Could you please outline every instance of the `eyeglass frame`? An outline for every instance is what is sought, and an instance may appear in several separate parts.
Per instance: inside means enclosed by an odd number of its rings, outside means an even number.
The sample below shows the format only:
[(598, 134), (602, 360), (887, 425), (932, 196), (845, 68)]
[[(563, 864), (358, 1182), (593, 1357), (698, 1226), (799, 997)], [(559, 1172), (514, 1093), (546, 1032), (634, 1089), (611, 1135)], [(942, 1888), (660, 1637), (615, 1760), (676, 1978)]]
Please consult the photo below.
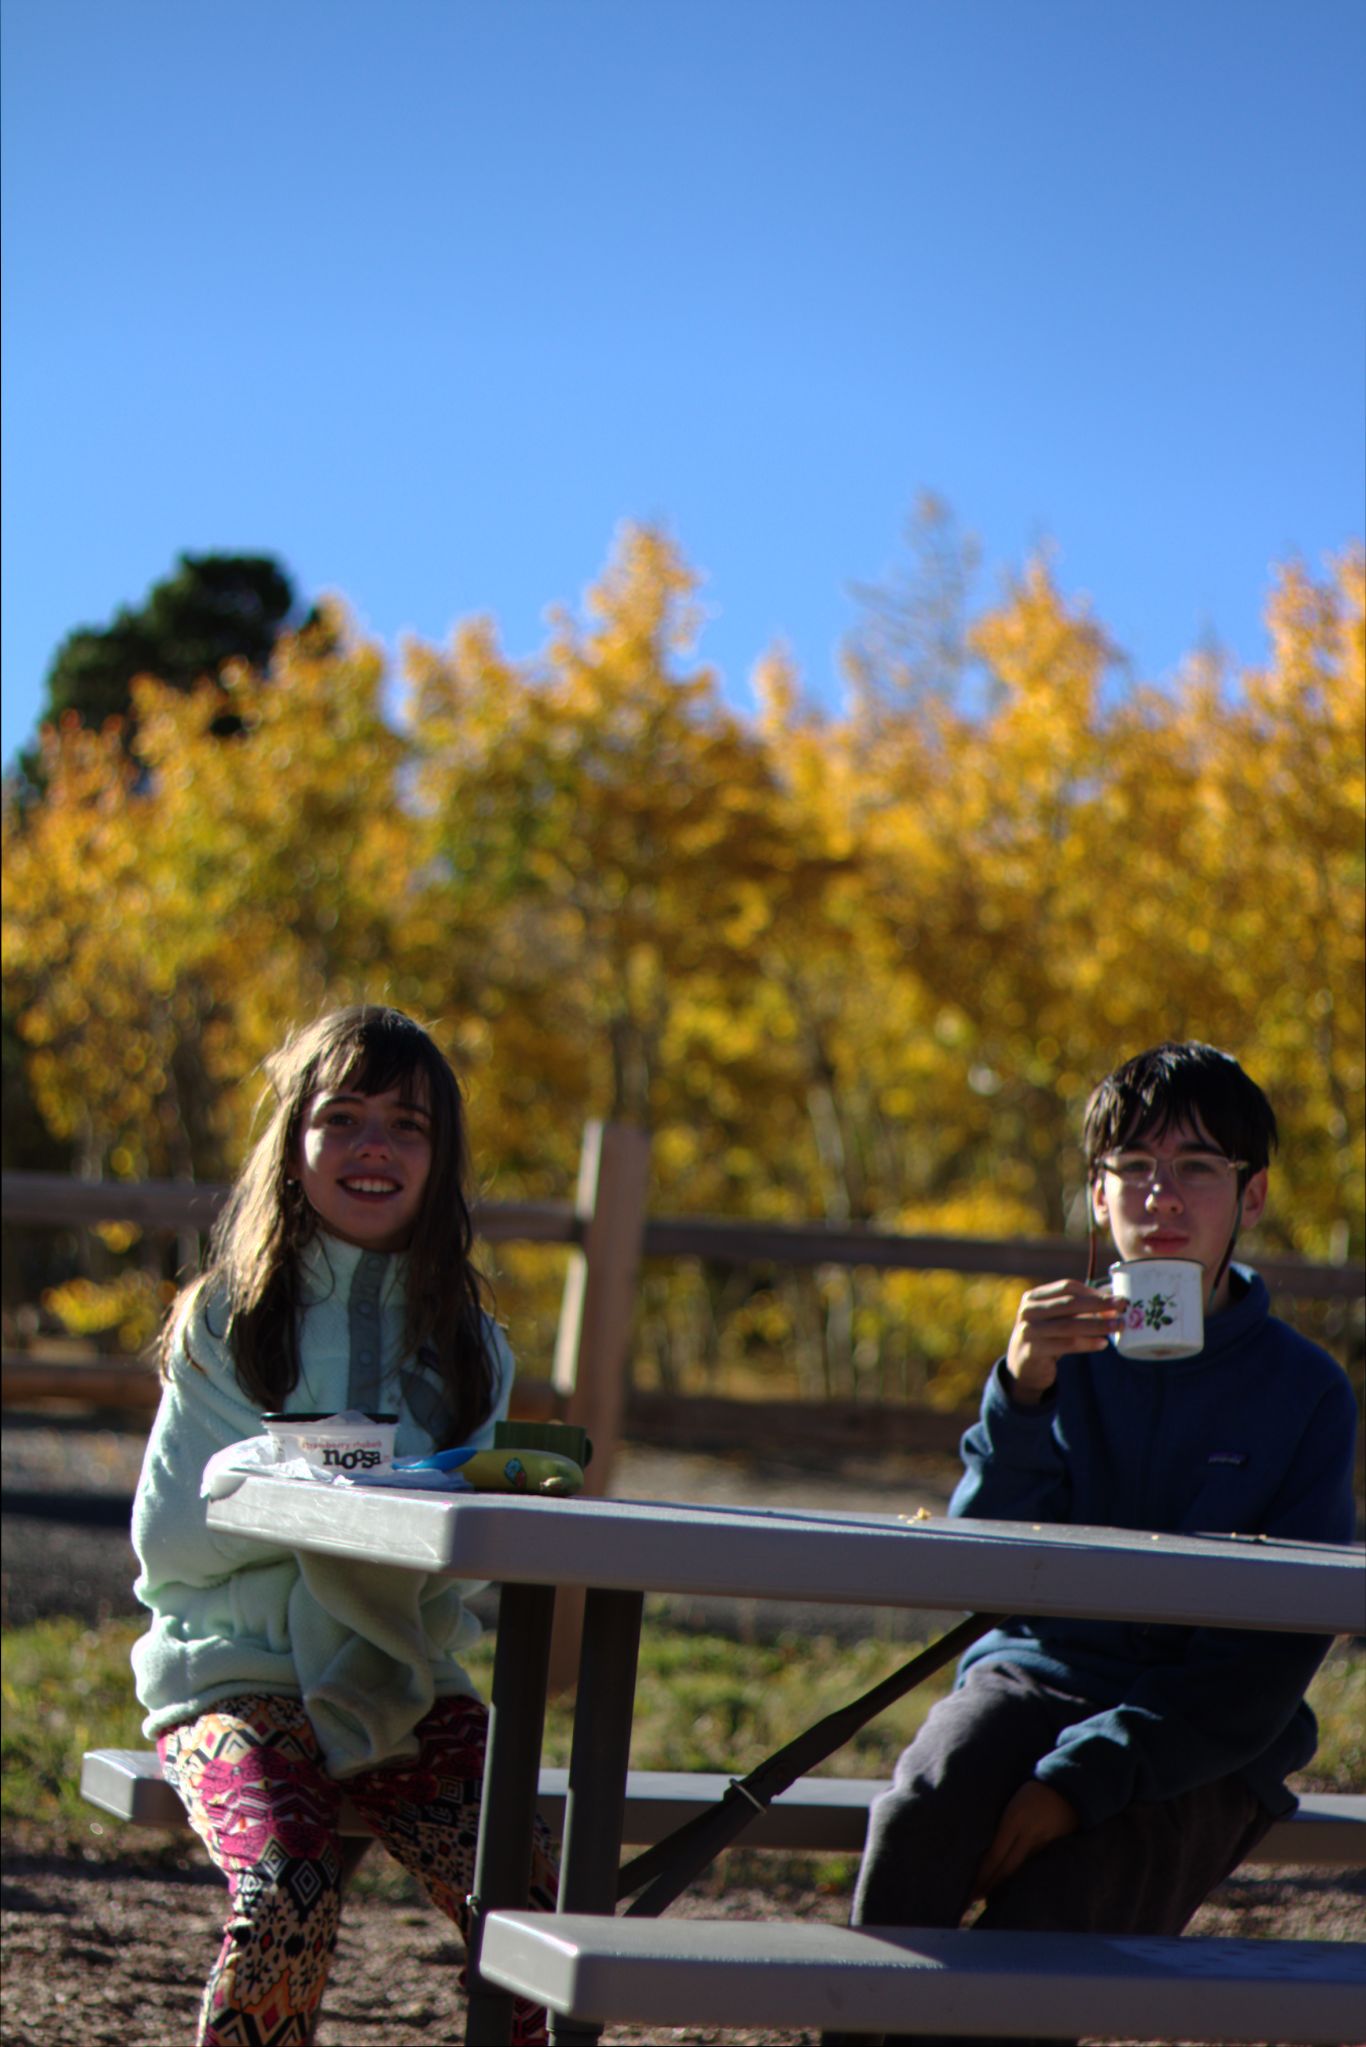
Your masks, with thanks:
[[(1183, 1165), (1217, 1159), (1239, 1180), (1252, 1169), (1249, 1161), (1229, 1157), (1213, 1147), (1192, 1152), (1175, 1154), (1165, 1159), (1141, 1147), (1103, 1154), (1096, 1162), (1095, 1172), (1110, 1174), (1129, 1190), (1147, 1192), (1157, 1185), (1159, 1172), (1170, 1173), (1172, 1181), (1183, 1193), (1199, 1192), (1202, 1184), (1199, 1180), (1188, 1182), (1183, 1176)], [(1126, 1178), (1112, 1162), (1119, 1159), (1146, 1160), (1149, 1164), (1144, 1180)], [(1225, 1175), (1221, 1172), (1215, 1181), (1208, 1182), (1210, 1192), (1225, 1183)]]

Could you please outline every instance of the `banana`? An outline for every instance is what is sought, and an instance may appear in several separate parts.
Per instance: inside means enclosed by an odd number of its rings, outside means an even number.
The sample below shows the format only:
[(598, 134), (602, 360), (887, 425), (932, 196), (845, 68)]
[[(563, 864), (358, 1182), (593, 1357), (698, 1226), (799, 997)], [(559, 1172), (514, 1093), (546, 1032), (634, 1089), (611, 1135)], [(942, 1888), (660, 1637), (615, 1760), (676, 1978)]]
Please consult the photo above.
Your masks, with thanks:
[(461, 1464), (460, 1475), (475, 1490), (529, 1493), (565, 1497), (581, 1491), (583, 1483), (582, 1467), (567, 1457), (541, 1450), (501, 1447), (476, 1453)]

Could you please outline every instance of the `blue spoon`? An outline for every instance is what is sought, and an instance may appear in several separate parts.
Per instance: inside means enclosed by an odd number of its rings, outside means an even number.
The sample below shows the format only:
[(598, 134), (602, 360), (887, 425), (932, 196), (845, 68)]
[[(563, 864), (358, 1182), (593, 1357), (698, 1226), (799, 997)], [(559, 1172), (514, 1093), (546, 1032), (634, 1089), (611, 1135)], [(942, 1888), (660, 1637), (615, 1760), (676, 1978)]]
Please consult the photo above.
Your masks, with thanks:
[(395, 1459), (392, 1469), (406, 1471), (450, 1471), (456, 1469), (477, 1453), (473, 1446), (461, 1446), (435, 1453), (429, 1457)]

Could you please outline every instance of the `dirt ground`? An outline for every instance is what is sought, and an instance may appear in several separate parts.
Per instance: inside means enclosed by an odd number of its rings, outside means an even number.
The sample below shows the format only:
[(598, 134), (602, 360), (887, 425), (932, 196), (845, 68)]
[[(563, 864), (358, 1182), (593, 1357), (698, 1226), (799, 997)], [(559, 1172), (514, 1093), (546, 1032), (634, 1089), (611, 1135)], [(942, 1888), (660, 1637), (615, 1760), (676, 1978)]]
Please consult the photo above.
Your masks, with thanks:
[[(192, 1847), (155, 1850), (130, 1836), (128, 1853), (117, 1862), (54, 1856), (32, 1842), (9, 1840), (4, 1849), (0, 2034), (5, 2047), (188, 2047), (203, 1979), (220, 1937), (224, 1897), (220, 1881)], [(464, 1955), (457, 1935), (375, 1851), (349, 1899), (316, 2047), (434, 2047), (463, 2038), (464, 2008), (456, 1979)], [(829, 1471), (793, 1466), (759, 1473), (735, 1461), (709, 1457), (661, 1457), (637, 1450), (623, 1458), (614, 1491), (659, 1499), (745, 1498), (756, 1504), (861, 1505), (886, 1511), (942, 1507), (954, 1474), (947, 1459), (908, 1460)], [(125, 1535), (116, 1527), (81, 1528), (19, 1512), (6, 1515), (5, 1566), (8, 1618), (16, 1622), (38, 1611), (83, 1611), (89, 1619), (128, 1608)], [(1306, 1872), (1297, 1876), (1240, 1874), (1222, 1887), (1196, 1917), (1193, 1933), (1366, 1940), (1366, 1875)], [(848, 1906), (845, 1888), (828, 1886), (829, 1865), (791, 1858), (760, 1873), (759, 1857), (727, 1857), (672, 1909), (695, 1916), (804, 1917), (840, 1922)], [(135, 1481), (140, 1443), (105, 1430), (97, 1436), (44, 1424), (6, 1431), (6, 1506), (23, 1507), (15, 1492), (84, 1484), (108, 1497), (126, 1493)], [(694, 2031), (612, 2028), (603, 2037), (615, 2047), (702, 2042)], [(817, 2033), (736, 2031), (724, 2037), (742, 2047), (816, 2047)], [(767, 1617), (758, 1609), (732, 1617), (732, 1625), (759, 1630)], [(692, 1623), (721, 1617), (689, 1612)]]
[[(0, 1981), (0, 2036), (7, 2047), (189, 2047), (202, 1982), (221, 1930), (223, 1891), (207, 1867), (169, 1871), (18, 1854), (6, 1857), (3, 1882), (3, 1977)], [(464, 2003), (456, 1981), (464, 1950), (451, 1927), (414, 1896), (352, 1896), (344, 1913), (335, 1967), (317, 2037), (318, 2047), (435, 2047), (463, 2039)], [(1311, 1939), (1366, 1940), (1366, 1878), (1306, 1874), (1297, 1878), (1240, 1876), (1225, 1884), (1194, 1921), (1191, 1932), (1249, 1937), (1265, 1934)], [(780, 1883), (734, 1882), (724, 1869), (681, 1899), (673, 1911), (703, 1917), (787, 1916), (842, 1921), (845, 1895), (793, 1882), (790, 1863)], [(604, 2041), (620, 2044), (702, 2042), (706, 2036), (687, 2029), (651, 2030), (608, 2028)], [(747, 2047), (816, 2047), (817, 2033), (738, 2030), (724, 2037)]]

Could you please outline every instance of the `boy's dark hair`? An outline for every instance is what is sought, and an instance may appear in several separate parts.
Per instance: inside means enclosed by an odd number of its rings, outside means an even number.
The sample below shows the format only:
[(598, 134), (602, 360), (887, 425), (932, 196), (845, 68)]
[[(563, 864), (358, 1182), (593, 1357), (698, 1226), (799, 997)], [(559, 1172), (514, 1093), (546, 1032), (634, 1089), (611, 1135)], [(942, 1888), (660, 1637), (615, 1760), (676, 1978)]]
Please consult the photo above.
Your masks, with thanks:
[(1227, 1157), (1245, 1161), (1238, 1185), (1267, 1165), (1278, 1141), (1277, 1122), (1268, 1099), (1232, 1056), (1204, 1043), (1167, 1042), (1131, 1058), (1100, 1082), (1089, 1099), (1082, 1135), (1089, 1182), (1095, 1179), (1102, 1156), (1143, 1137), (1159, 1137), (1181, 1123), (1200, 1128)]

